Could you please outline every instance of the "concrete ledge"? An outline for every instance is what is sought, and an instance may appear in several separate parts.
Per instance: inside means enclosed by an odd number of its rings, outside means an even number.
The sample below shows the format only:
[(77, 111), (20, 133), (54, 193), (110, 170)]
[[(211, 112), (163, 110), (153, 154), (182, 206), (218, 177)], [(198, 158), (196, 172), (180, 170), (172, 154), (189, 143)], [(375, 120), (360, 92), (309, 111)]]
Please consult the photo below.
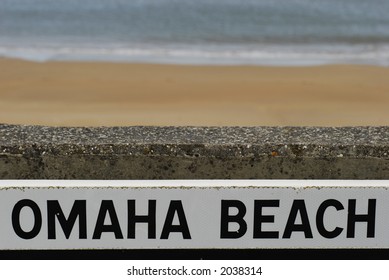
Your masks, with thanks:
[(34, 126), (0, 125), (0, 179), (233, 179), (389, 179), (389, 127), (352, 127), (332, 128), (310, 127), (116, 127), (94, 128), (62, 128)]

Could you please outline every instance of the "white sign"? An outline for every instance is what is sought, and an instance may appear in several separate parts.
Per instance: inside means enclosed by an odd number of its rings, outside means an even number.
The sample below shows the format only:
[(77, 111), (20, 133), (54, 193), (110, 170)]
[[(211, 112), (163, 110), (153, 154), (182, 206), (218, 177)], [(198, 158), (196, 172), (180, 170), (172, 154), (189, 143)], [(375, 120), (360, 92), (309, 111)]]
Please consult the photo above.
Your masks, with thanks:
[(2, 180), (0, 184), (0, 249), (114, 249), (211, 248), (389, 248), (389, 181), (363, 180), (165, 180), (152, 181), (36, 180)]

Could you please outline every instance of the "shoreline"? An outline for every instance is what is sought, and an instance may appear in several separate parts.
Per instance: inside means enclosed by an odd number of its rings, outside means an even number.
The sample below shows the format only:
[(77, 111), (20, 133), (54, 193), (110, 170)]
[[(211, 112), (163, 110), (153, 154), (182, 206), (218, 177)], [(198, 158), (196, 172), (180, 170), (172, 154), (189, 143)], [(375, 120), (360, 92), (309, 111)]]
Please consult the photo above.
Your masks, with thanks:
[(278, 67), (287, 66), (299, 67), (325, 65), (365, 65), (389, 67), (389, 43), (377, 44), (373, 47), (369, 44), (355, 44), (340, 43), (338, 44), (297, 44), (279, 45), (279, 44), (259, 46), (255, 48), (241, 44), (235, 44), (220, 46), (197, 45), (193, 46), (188, 44), (168, 45), (121, 46), (113, 45), (98, 46), (88, 45), (80, 46), (66, 45), (53, 45), (30, 47), (0, 45), (0, 58), (22, 60), (33, 62), (86, 62), (144, 64), (188, 65), (209, 66), (274, 66)]
[(311, 67), (336, 65), (365, 66), (380, 67), (389, 68), (389, 58), (386, 57), (381, 60), (377, 59), (358, 59), (355, 57), (346, 59), (334, 58), (306, 57), (296, 58), (285, 57), (283, 58), (240, 58), (242, 59), (226, 58), (188, 57), (176, 58), (162, 56), (149, 58), (140, 56), (132, 58), (112, 55), (112, 56), (101, 57), (100, 55), (80, 56), (69, 57), (65, 56), (54, 57), (42, 55), (7, 55), (5, 56), (0, 53), (0, 60), (19, 60), (34, 63), (96, 63), (119, 64), (140, 64), (151, 65), (182, 66), (221, 67), (244, 67), (248, 66), (253, 67)]
[(389, 125), (389, 113), (387, 109), (389, 102), (389, 68), (380, 66), (356, 65), (278, 66), (254, 66), (222, 65), (216, 66), (102, 62), (94, 62), (52, 61), (40, 63), (16, 59), (0, 58), (0, 123), (17, 124), (30, 124), (56, 126), (119, 126), (142, 125), (181, 126), (185, 125), (206, 126), (344, 126)]

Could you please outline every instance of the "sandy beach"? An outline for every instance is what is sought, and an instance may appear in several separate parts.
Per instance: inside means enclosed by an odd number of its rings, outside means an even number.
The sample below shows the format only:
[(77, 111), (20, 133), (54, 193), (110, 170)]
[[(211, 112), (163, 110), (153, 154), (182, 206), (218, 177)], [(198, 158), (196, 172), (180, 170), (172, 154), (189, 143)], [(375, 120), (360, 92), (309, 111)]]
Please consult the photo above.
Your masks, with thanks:
[(245, 126), (273, 125), (288, 126), (328, 126), (389, 125), (389, 68), (374, 66), (336, 65), (305, 67), (216, 66), (153, 65), (145, 64), (90, 62), (51, 62), (39, 63), (13, 59), (0, 59), (0, 123), (49, 125), (54, 126), (103, 126), (148, 125)]

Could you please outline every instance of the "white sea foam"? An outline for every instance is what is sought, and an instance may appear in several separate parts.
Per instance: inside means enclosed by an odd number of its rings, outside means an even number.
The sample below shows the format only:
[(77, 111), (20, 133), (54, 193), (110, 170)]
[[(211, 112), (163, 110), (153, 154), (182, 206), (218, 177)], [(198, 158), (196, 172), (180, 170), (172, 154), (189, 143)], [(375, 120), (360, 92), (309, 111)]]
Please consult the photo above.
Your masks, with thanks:
[(49, 61), (104, 61), (179, 64), (222, 65), (305, 65), (336, 64), (348, 63), (351, 64), (368, 64), (384, 66), (389, 66), (389, 45), (373, 46), (366, 45), (362, 46), (299, 46), (290, 46), (286, 47), (274, 46), (265, 46), (245, 48), (235, 46), (227, 47), (217, 47), (201, 46), (197, 47), (190, 46), (168, 47), (162, 48), (140, 47), (70, 47), (57, 47), (53, 46), (45, 47), (13, 47), (0, 45), (0, 56), (5, 57), (22, 59), (40, 62)]

